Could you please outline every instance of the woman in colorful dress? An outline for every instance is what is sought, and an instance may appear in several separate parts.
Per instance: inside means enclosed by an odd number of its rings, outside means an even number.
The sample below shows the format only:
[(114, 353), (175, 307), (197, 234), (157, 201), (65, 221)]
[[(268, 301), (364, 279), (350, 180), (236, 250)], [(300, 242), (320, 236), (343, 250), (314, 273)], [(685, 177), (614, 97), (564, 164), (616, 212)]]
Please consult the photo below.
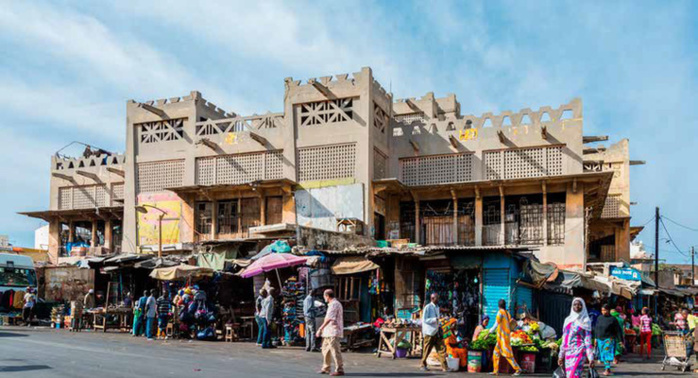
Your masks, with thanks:
[(594, 330), (595, 345), (596, 347), (599, 359), (604, 365), (605, 370), (603, 374), (607, 376), (611, 374), (611, 370), (612, 364), (615, 358), (615, 353), (617, 342), (621, 336), (621, 330), (617, 320), (610, 313), (611, 307), (607, 304), (602, 307), (602, 313), (597, 320)]
[(500, 357), (504, 357), (515, 370), (514, 376), (517, 376), (521, 375), (521, 368), (514, 359), (513, 352), (510, 341), (511, 328), (511, 317), (506, 309), (506, 302), (502, 299), (500, 299), (498, 304), (499, 308), (494, 326), (489, 331), (489, 333), (496, 331), (497, 337), (497, 341), (494, 349), (493, 358), (493, 372), (489, 373), (492, 375), (498, 375)]
[(594, 365), (594, 352), (591, 341), (591, 322), (583, 299), (574, 297), (570, 314), (565, 320), (563, 329), (562, 344), (560, 349), (559, 366), (565, 366), (566, 378), (581, 378), (585, 359), (589, 361), (590, 368)]

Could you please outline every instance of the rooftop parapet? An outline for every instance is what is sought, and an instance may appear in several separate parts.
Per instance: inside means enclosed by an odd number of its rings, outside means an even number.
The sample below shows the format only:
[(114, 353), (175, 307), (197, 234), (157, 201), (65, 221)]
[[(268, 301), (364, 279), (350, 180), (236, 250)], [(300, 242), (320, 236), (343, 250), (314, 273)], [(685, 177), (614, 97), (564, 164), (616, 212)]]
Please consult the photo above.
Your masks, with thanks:
[(209, 110), (222, 118), (238, 116), (234, 113), (227, 112), (203, 98), (200, 92), (196, 91), (191, 91), (189, 96), (174, 97), (167, 99), (160, 99), (138, 102), (132, 99), (126, 101), (129, 103), (139, 104), (139, 106), (146, 108), (150, 107), (161, 108), (165, 106), (189, 101), (193, 101), (198, 104), (202, 105)]
[(125, 155), (119, 154), (102, 154), (86, 157), (74, 158), (58, 156), (52, 156), (52, 171), (61, 171), (94, 167), (121, 167), (125, 161)]

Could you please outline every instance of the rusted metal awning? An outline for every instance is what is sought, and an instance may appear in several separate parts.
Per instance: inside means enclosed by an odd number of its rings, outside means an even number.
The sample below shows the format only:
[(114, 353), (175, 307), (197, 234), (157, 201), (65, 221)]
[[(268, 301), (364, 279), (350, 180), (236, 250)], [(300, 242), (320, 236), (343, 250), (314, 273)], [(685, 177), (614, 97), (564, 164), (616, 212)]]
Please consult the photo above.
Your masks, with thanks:
[(83, 220), (116, 219), (121, 219), (123, 216), (123, 206), (112, 206), (108, 207), (101, 207), (80, 209), (60, 210), (51, 210), (28, 212), (19, 212), (18, 214), (50, 221), (54, 219), (69, 220)]

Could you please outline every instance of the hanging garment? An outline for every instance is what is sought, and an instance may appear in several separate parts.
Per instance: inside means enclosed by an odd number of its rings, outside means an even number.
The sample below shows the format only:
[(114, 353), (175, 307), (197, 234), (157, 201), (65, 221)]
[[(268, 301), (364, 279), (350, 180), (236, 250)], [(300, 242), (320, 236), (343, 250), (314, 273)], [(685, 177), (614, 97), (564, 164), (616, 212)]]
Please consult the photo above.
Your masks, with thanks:
[(24, 296), (26, 292), (21, 290), (20, 291), (16, 291), (14, 295), (12, 307), (16, 309), (22, 309), (24, 306)]

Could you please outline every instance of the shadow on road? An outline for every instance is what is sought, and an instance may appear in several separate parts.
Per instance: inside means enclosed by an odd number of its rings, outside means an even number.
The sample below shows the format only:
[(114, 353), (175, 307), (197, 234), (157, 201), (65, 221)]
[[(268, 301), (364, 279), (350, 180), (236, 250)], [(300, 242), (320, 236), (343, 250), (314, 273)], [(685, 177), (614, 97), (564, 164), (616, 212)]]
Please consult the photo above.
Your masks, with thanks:
[(47, 365), (26, 365), (22, 366), (8, 366), (4, 367), (0, 366), (0, 373), (5, 372), (20, 372), (38, 370), (42, 370), (51, 369), (51, 367)]
[(411, 373), (402, 372), (388, 373), (380, 373), (369, 372), (365, 373), (345, 373), (346, 376), (363, 377), (421, 377), (432, 376), (436, 376), (439, 374), (423, 373), (419, 372)]
[(10, 332), (0, 332), (0, 337), (27, 337), (28, 335), (26, 334)]

